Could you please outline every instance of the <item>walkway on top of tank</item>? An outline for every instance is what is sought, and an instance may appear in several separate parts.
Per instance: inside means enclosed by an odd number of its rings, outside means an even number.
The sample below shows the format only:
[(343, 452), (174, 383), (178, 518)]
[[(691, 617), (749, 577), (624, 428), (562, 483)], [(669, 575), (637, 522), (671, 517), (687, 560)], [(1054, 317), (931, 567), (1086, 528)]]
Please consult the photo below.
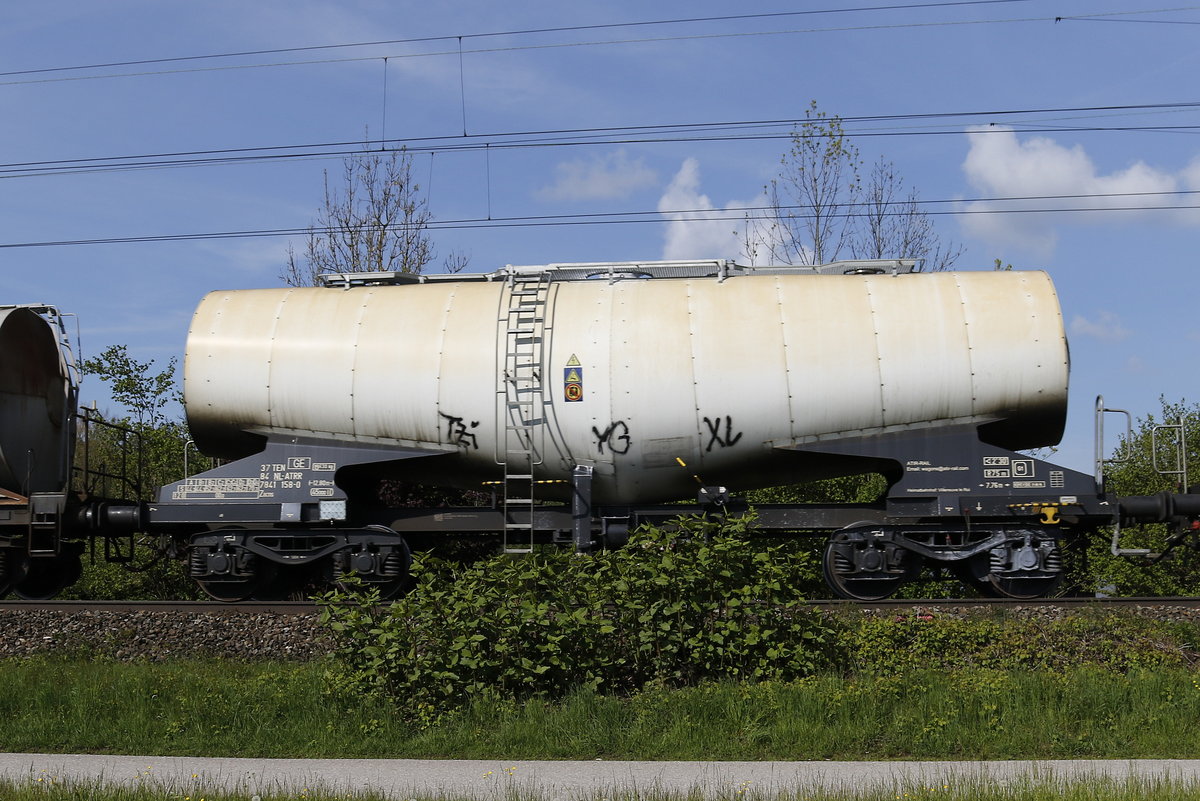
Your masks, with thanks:
[(552, 281), (647, 279), (654, 278), (715, 278), (722, 280), (733, 276), (754, 274), (765, 275), (836, 275), (905, 274), (917, 271), (921, 260), (909, 259), (878, 259), (874, 260), (841, 260), (821, 265), (783, 265), (755, 266), (739, 265), (730, 260), (629, 261), (619, 262), (567, 263), (526, 266), (510, 265), (489, 273), (418, 274), (401, 272), (326, 273), (318, 276), (322, 286), (344, 288), (359, 286), (399, 285), (420, 283), (504, 280), (514, 276), (536, 274), (545, 276)]

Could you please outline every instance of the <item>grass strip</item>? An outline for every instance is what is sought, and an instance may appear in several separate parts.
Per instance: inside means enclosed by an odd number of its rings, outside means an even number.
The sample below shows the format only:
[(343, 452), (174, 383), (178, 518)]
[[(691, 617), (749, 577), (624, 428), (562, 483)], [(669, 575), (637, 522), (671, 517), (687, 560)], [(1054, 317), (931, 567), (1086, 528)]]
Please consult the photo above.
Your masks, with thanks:
[(791, 683), (709, 684), (687, 689), (651, 689), (623, 699), (579, 691), (560, 702), (480, 700), (437, 724), (419, 730), (401, 719), (389, 701), (359, 694), (340, 680), (334, 663), (268, 664), (209, 662), (126, 663), (83, 660), (0, 660), (0, 749), (10, 752), (93, 753), (296, 758), (430, 758), (698, 760), (1200, 758), (1200, 676), (1187, 668), (1165, 667), (1118, 672), (1086, 667), (1057, 672), (974, 669), (849, 678), (827, 675)]
[[(923, 784), (903, 783), (890, 786), (854, 789), (800, 788), (789, 793), (758, 793), (748, 788), (717, 790), (695, 789), (687, 793), (626, 790), (606, 791), (580, 796), (577, 801), (791, 801), (882, 801), (936, 799), (943, 801), (1200, 801), (1200, 784), (1169, 777), (1135, 776), (1123, 779), (1093, 776), (1067, 780), (1050, 777), (1029, 777), (1006, 783), (978, 778), (959, 779), (947, 784)], [(382, 790), (377, 792), (351, 793), (314, 787), (288, 792), (227, 791), (198, 782), (183, 786), (149, 782), (128, 786), (101, 785), (85, 782), (60, 781), (52, 777), (40, 776), (21, 781), (0, 779), (0, 796), (9, 801), (207, 801), (413, 801), (475, 801), (452, 795), (404, 796)], [(535, 789), (500, 791), (493, 797), (511, 801), (550, 801), (550, 796)]]

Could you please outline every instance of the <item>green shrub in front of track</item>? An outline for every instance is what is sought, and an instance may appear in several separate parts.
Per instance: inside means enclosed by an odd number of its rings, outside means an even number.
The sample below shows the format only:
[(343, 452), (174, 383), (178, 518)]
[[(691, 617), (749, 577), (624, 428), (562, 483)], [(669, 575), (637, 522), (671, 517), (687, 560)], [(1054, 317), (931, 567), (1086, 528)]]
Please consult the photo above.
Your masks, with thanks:
[(797, 590), (811, 573), (813, 556), (792, 542), (765, 546), (747, 539), (744, 521), (685, 520), (636, 532), (628, 547), (585, 558), (552, 550), (526, 559), (490, 558), (464, 567), (424, 556), (415, 560), (416, 590), (393, 606), (382, 605), (372, 593), (336, 591), (323, 597), (324, 617), (337, 635), (341, 691), (391, 698), (404, 717), (425, 726), (476, 701), (514, 702), (560, 699), (575, 691), (625, 697), (651, 689), (689, 688), (707, 682), (786, 682), (816, 675), (903, 678), (919, 672), (973, 669), (1057, 673), (1082, 667), (1120, 673), (1186, 666), (1200, 661), (1200, 626), (1091, 609), (1059, 617), (1028, 612), (957, 615), (874, 615), (855, 612), (821, 614), (806, 606)]
[(835, 641), (834, 660), (842, 673), (853, 675), (900, 675), (917, 671), (971, 669), (1056, 672), (1079, 667), (1093, 667), (1117, 672), (1185, 665), (1194, 662), (1200, 655), (1192, 642), (1198, 631), (1195, 624), (1174, 622), (1098, 609), (1081, 609), (1062, 617), (1040, 617), (1032, 614), (974, 613), (963, 616), (909, 614), (870, 616), (856, 615), (844, 619)]
[(425, 722), (476, 698), (558, 698), (580, 688), (624, 695), (648, 686), (679, 687), (710, 680), (789, 680), (805, 676), (828, 664), (833, 632), (823, 617), (806, 606), (796, 591), (812, 573), (811, 556), (787, 544), (752, 543), (746, 535), (747, 519), (718, 522), (690, 519), (637, 531), (625, 548), (583, 558), (556, 550), (517, 560), (494, 558), (465, 567), (422, 556), (414, 560), (415, 590), (392, 606), (380, 606), (376, 595), (336, 591), (323, 597), (324, 617), (340, 637), (339, 655), (348, 668), (348, 682), (403, 700), (402, 709)]

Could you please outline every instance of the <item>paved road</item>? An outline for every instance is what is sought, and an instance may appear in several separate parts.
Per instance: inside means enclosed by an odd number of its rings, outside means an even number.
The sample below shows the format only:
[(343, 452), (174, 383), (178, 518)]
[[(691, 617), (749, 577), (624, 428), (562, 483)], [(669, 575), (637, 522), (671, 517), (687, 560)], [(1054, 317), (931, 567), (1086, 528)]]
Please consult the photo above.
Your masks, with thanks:
[(0, 775), (21, 782), (55, 781), (59, 782), (100, 781), (128, 785), (147, 784), (172, 790), (222, 789), (247, 792), (292, 791), (318, 787), (333, 791), (373, 791), (401, 800), (415, 794), (494, 801), (516, 788), (531, 796), (548, 799), (598, 798), (614, 790), (661, 790), (682, 793), (698, 789), (706, 796), (736, 796), (739, 789), (751, 796), (816, 787), (865, 789), (874, 786), (931, 786), (983, 775), (999, 782), (1030, 776), (1072, 777), (1082, 775), (1167, 775), (1189, 781), (1200, 781), (1200, 760), (943, 762), (607, 762), (459, 760), (302, 760), (22, 754), (0, 754)]

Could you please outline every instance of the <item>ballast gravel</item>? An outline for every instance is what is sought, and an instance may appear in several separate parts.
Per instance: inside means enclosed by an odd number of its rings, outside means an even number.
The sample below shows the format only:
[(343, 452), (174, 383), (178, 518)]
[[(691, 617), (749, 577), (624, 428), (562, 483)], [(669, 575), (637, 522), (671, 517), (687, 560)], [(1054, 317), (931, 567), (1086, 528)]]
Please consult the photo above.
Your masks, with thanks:
[[(253, 661), (309, 661), (332, 653), (334, 638), (319, 622), (318, 613), (276, 613), (241, 611), (232, 605), (220, 613), (158, 610), (121, 611), (94, 609), (45, 610), (41, 609), (0, 609), (0, 658), (46, 654), (95, 656), (122, 661), (158, 661), (181, 658), (217, 658)], [(941, 607), (932, 602), (919, 608), (861, 611), (832, 608), (828, 615), (861, 614), (876, 617), (900, 619), (962, 618), (999, 615), (1048, 622), (1080, 614), (1105, 613), (1105, 607), (1027, 605), (1023, 606)], [(1148, 603), (1144, 605), (1126, 605), (1115, 610), (1115, 614), (1131, 614), (1162, 620), (1200, 623), (1200, 608)]]
[(251, 661), (309, 661), (330, 653), (333, 646), (328, 630), (320, 625), (317, 614), (285, 614), (233, 612), (219, 614), (179, 611), (143, 610), (134, 611), (82, 610), (0, 609), (0, 658), (32, 656), (42, 654), (93, 656), (122, 661), (159, 661), (183, 658), (215, 658)]

